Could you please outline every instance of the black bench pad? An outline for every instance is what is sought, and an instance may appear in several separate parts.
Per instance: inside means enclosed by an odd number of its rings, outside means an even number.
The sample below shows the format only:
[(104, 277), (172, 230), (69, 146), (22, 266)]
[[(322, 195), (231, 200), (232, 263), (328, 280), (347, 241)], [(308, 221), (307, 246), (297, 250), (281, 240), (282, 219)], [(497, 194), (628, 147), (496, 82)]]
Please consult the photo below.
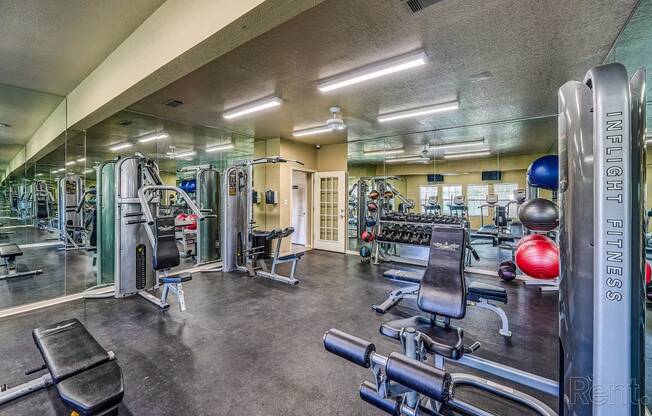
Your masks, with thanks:
[(302, 257), (305, 253), (306, 252), (300, 252), (298, 253), (294, 253), (282, 256), (279, 256), (278, 260), (290, 260), (295, 258), (298, 259)]
[(501, 287), (483, 283), (477, 282), (471, 282), (468, 286), (467, 298), (472, 301), (478, 302), (480, 298), (497, 301), (503, 303), (507, 304), (507, 294), (505, 289)]
[(0, 245), (0, 257), (4, 258), (7, 257), (12, 257), (19, 256), (23, 255), (23, 253), (19, 246), (13, 243), (6, 243), (8, 244), (4, 244)]
[(124, 388), (122, 374), (120, 367), (115, 361), (109, 361), (67, 379), (56, 385), (60, 397), (63, 403), (83, 416), (90, 415), (104, 414), (109, 410), (114, 409), (122, 401), (124, 394)]
[(167, 276), (163, 276), (159, 277), (159, 282), (162, 283), (181, 283), (186, 282), (192, 280), (192, 274), (190, 273), (185, 272), (180, 274)]
[(77, 319), (71, 319), (46, 327), (33, 329), (33, 338), (56, 384), (59, 382), (110, 360), (109, 354), (95, 339)]
[(463, 342), (463, 333), (462, 329), (451, 325), (447, 327), (424, 316), (417, 315), (412, 317), (390, 321), (382, 324), (380, 330), (380, 334), (400, 341), (401, 330), (405, 328), (412, 328), (423, 335), (424, 345), (427, 351), (434, 354), (435, 353), (451, 359), (458, 359), (462, 356), (464, 347)]

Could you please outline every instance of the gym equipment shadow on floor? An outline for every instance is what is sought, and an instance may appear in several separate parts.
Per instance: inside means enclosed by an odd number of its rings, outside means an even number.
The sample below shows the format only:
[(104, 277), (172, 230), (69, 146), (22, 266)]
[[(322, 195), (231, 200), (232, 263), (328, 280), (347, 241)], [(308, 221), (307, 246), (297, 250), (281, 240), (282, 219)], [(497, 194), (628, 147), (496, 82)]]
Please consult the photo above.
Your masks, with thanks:
[[(182, 313), (174, 306), (163, 312), (138, 298), (77, 301), (0, 321), (3, 341), (0, 345), (0, 381), (12, 386), (30, 379), (22, 373), (40, 359), (30, 336), (33, 328), (77, 317), (104, 347), (115, 352), (124, 375), (125, 394), (119, 415), (384, 415), (357, 398), (357, 387), (368, 371), (362, 368), (352, 371), (350, 364), (323, 350), (322, 337), (326, 330), (337, 327), (373, 341), (383, 354), (397, 349), (397, 345), (377, 333), (381, 322), (414, 313), (412, 301), (406, 301), (382, 317), (368, 307), (385, 296), (395, 285), (381, 277), (391, 264), (372, 267), (360, 263), (359, 257), (311, 250), (298, 264), (297, 273), (303, 283), (297, 288), (236, 274), (226, 276), (219, 272), (198, 274), (185, 287), (189, 310)], [(497, 316), (482, 310), (469, 310), (462, 326), (470, 343), (479, 339), (483, 345), (477, 355), (557, 380), (557, 296), (511, 282), (506, 285), (510, 302), (505, 306), (514, 334), (511, 340), (505, 340), (495, 331)], [(39, 392), (0, 408), (0, 414), (38, 414), (44, 416), (66, 414), (54, 390)], [(556, 403), (547, 399), (547, 403), (556, 409)], [(475, 400), (487, 400), (477, 395)]]

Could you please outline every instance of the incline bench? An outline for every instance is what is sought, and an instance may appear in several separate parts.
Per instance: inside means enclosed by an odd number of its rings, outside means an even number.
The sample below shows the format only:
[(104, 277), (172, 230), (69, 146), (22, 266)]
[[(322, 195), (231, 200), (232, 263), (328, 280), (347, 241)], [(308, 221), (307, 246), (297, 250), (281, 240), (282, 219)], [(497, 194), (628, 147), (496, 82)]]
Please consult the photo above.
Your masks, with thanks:
[(0, 393), (0, 405), (55, 384), (61, 399), (66, 406), (80, 415), (100, 415), (105, 416), (116, 415), (124, 394), (122, 373), (113, 353), (104, 349), (77, 319), (71, 319), (47, 327), (34, 329), (32, 336), (45, 362), (41, 367), (25, 372), (28, 374), (47, 369), (48, 373), (35, 380), (7, 389), (4, 384)]
[(0, 258), (2, 258), (5, 271), (6, 274), (0, 276), (0, 280), (16, 277), (34, 275), (42, 273), (41, 269), (18, 272), (16, 266), (15, 260), (17, 256), (22, 256), (23, 252), (18, 245), (12, 243), (0, 244)]

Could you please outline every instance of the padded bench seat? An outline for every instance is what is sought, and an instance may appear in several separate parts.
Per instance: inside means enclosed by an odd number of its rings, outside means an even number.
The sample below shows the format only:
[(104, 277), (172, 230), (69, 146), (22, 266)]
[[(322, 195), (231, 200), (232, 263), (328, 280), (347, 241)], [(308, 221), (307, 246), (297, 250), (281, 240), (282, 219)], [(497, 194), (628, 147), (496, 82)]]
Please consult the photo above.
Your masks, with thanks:
[(183, 283), (192, 280), (192, 274), (187, 272), (186, 272), (175, 275), (165, 276), (163, 276), (159, 277), (159, 282), (164, 284), (166, 283), (170, 284), (174, 284)]
[(306, 252), (300, 252), (298, 253), (294, 253), (278, 257), (278, 260), (285, 260), (298, 259), (302, 257), (305, 253)]
[(6, 243), (8, 244), (4, 244), (0, 245), (0, 257), (3, 258), (14, 257), (23, 255), (23, 253), (19, 246), (13, 243)]
[(47, 327), (34, 329), (32, 334), (35, 342), (55, 383), (62, 401), (68, 406), (82, 415), (95, 415), (108, 414), (114, 411), (123, 398), (124, 390), (121, 370), (110, 354), (104, 349), (77, 319), (71, 319)]
[(481, 298), (483, 299), (492, 300), (503, 303), (507, 304), (507, 294), (505, 289), (501, 287), (483, 283), (477, 282), (472, 282), (468, 284), (467, 293), (467, 299), (473, 301), (478, 302)]
[(402, 329), (411, 328), (425, 336), (423, 339), (426, 350), (433, 354), (439, 354), (445, 357), (453, 359), (458, 359), (462, 356), (464, 348), (463, 341), (463, 329), (450, 325), (447, 328), (438, 322), (434, 322), (427, 317), (418, 315), (412, 317), (390, 321), (382, 324), (380, 330), (380, 334), (400, 341)]

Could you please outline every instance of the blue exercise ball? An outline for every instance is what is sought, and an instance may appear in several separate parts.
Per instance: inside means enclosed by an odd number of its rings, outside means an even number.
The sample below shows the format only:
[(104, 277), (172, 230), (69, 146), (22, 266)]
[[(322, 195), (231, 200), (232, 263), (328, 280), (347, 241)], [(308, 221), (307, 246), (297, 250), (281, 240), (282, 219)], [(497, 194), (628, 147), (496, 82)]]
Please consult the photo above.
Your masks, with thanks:
[(366, 258), (370, 257), (372, 253), (371, 252), (370, 248), (366, 246), (362, 246), (359, 250), (359, 253), (362, 258)]
[(188, 180), (182, 180), (179, 186), (180, 189), (187, 192)]
[(187, 192), (192, 193), (194, 193), (196, 190), (196, 180), (192, 179), (193, 180), (189, 180), (187, 186)]
[(527, 171), (527, 181), (529, 185), (534, 187), (551, 190), (558, 190), (559, 172), (559, 160), (557, 155), (548, 155), (537, 159), (530, 165)]

